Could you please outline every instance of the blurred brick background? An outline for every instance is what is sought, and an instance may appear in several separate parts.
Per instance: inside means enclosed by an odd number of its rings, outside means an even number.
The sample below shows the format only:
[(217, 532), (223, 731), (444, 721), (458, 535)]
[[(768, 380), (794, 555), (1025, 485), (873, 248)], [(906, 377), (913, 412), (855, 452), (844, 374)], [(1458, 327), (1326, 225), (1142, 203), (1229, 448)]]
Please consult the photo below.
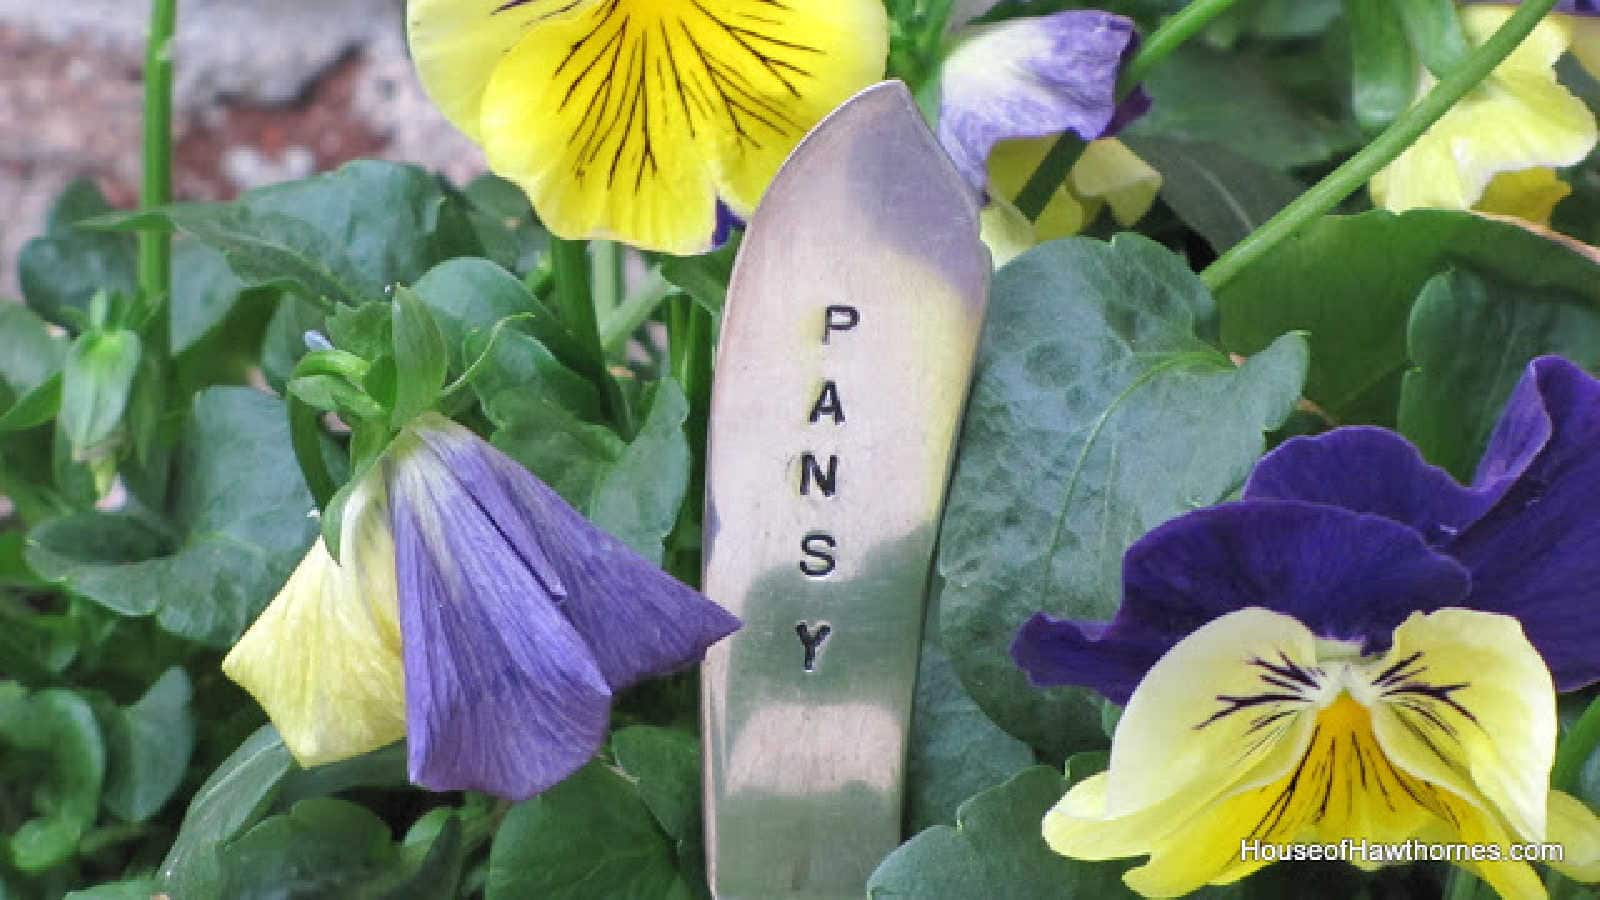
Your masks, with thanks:
[[(484, 168), (477, 150), (443, 121), (424, 96), (406, 58), (401, 0), (180, 0), (176, 64), (176, 193), (180, 199), (223, 200), (258, 184), (305, 176), (361, 155), (416, 162), (464, 181)], [(134, 204), (139, 180), (141, 69), (149, 3), (138, 0), (0, 0), (0, 297), (17, 297), (15, 262), (22, 245), (39, 231), (51, 198), (73, 178), (94, 177), (116, 205)]]

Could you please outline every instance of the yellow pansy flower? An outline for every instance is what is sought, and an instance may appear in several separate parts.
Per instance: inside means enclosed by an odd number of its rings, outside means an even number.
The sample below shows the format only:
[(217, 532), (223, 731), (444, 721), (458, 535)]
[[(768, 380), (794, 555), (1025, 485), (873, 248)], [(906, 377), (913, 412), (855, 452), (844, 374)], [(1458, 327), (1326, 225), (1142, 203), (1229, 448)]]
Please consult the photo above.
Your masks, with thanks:
[(1280, 849), (1292, 843), (1373, 847), (1366, 858), (1352, 850), (1350, 861), (1367, 869), (1398, 861), (1379, 856), (1375, 845), (1402, 845), (1406, 842), (1480, 844), (1499, 857), (1464, 864), (1506, 898), (1544, 897), (1543, 885), (1528, 863), (1513, 858), (1512, 844), (1551, 842), (1570, 846), (1571, 873), (1586, 878), (1600, 859), (1588, 850), (1600, 828), (1583, 804), (1546, 786), (1556, 741), (1555, 695), (1548, 670), (1514, 618), (1461, 609), (1414, 614), (1398, 628), (1388, 653), (1364, 657), (1357, 646), (1320, 639), (1291, 616), (1253, 607), (1220, 616), (1177, 644), (1146, 675), (1119, 721), (1109, 770), (1077, 784), (1043, 822), (1045, 840), (1056, 851), (1079, 859), (1109, 859), (1148, 854), (1150, 860), (1125, 875), (1128, 886), (1146, 897), (1175, 897), (1211, 884), (1230, 884), (1285, 855)]
[(887, 55), (888, 19), (880, 0), (409, 0), (407, 16), (411, 49), (423, 84), (449, 120), (484, 147), (491, 169), (524, 188), (546, 228), (562, 238), (609, 238), (651, 250), (685, 255), (709, 249), (719, 218), (719, 201), (738, 216), (748, 217), (789, 151), (814, 124), (849, 96), (881, 77)]
[[(1421, 138), (1372, 179), (1370, 187), (1375, 204), (1396, 212), (1419, 207), (1467, 209), (1477, 206), (1494, 187), (1490, 201), (1496, 210), (1549, 215), (1546, 206), (1553, 206), (1551, 176), (1516, 176), (1534, 169), (1574, 165), (1586, 157), (1597, 141), (1595, 116), (1584, 103), (1558, 83), (1553, 66), (1572, 41), (1572, 23), (1559, 16), (1544, 19), (1478, 88), (1438, 120)], [(1461, 10), (1462, 25), (1473, 44), (1481, 45), (1511, 16), (1512, 8), (1501, 6), (1472, 6)], [(1422, 93), (1432, 88), (1432, 76), (1423, 74)]]

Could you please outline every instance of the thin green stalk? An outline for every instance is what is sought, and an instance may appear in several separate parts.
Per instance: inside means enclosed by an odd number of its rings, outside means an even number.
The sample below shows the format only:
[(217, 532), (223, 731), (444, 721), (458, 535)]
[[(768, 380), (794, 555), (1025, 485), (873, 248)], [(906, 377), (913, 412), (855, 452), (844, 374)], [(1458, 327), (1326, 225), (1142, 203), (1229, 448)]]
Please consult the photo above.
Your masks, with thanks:
[[(1195, 0), (1169, 18), (1150, 35), (1124, 69), (1118, 81), (1117, 92), (1119, 99), (1125, 97), (1162, 61), (1180, 46), (1202, 30), (1214, 19), (1234, 4), (1237, 0)], [(1030, 220), (1036, 220), (1065, 179), (1084, 148), (1085, 143), (1070, 131), (1058, 138), (1016, 198), (1016, 207)]]
[(623, 348), (628, 340), (655, 312), (672, 291), (673, 287), (657, 269), (607, 316), (601, 324), (601, 335), (602, 343), (608, 354), (615, 354)]
[(1244, 269), (1305, 226), (1335, 208), (1409, 147), (1457, 102), (1478, 85), (1527, 37), (1543, 16), (1555, 6), (1556, 0), (1525, 0), (1503, 26), (1420, 101), (1404, 113), (1368, 145), (1219, 258), (1201, 274), (1202, 279), (1214, 293), (1227, 284)]
[(689, 414), (685, 426), (690, 446), (692, 464), (688, 495), (666, 544), (672, 552), (668, 560), (669, 572), (687, 584), (699, 586), (702, 561), (699, 554), (688, 551), (701, 545), (696, 536), (702, 528), (701, 500), (704, 494), (706, 446), (712, 379), (715, 327), (712, 314), (690, 298), (680, 295), (670, 300), (666, 315), (669, 332), (669, 364), (673, 375), (684, 391), (689, 403)]
[[(173, 66), (171, 49), (176, 24), (177, 0), (152, 0), (144, 79), (144, 97), (141, 204), (146, 209), (162, 206), (171, 202), (172, 162), (172, 96)], [(171, 238), (169, 233), (154, 230), (141, 232), (139, 236), (137, 271), (144, 302), (152, 307), (163, 302), (169, 291), (171, 272)]]
[(621, 302), (625, 291), (625, 255), (623, 245), (609, 241), (597, 241), (592, 243), (594, 299), (600, 317), (610, 314)]
[(607, 367), (605, 351), (601, 340), (592, 289), (592, 264), (587, 241), (571, 241), (552, 237), (549, 248), (554, 284), (554, 300), (558, 315), (584, 348), (590, 367), (586, 374), (600, 387), (607, 413), (624, 438), (631, 440), (634, 431), (631, 412), (625, 395)]

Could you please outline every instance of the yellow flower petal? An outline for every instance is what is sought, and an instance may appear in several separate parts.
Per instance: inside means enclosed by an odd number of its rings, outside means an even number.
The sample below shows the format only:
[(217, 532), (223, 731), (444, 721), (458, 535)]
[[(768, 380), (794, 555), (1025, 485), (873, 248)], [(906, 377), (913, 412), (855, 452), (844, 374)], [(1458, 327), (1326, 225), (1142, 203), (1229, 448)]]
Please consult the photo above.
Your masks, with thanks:
[(1501, 816), (1518, 839), (1538, 841), (1545, 832), (1549, 773), (1553, 764), (1556, 739), (1555, 693), (1551, 675), (1515, 618), (1461, 609), (1444, 609), (1427, 615), (1414, 614), (1395, 631), (1393, 647), (1382, 662), (1388, 675), (1375, 681), (1374, 730), (1385, 753), (1404, 771), (1479, 805), (1486, 814)]
[(1155, 201), (1163, 182), (1160, 173), (1143, 161), (1118, 139), (1101, 139), (1089, 143), (1070, 173), (1072, 187), (1080, 196), (1105, 200), (1119, 226), (1127, 227), (1133, 225), (1147, 213)]
[(1509, 216), (1541, 224), (1547, 224), (1557, 203), (1572, 192), (1571, 186), (1557, 177), (1553, 169), (1537, 167), (1518, 172), (1510, 172), (1496, 175), (1475, 207), (1477, 211)]
[[(1116, 731), (1108, 772), (1077, 785), (1046, 816), (1041, 831), (1053, 850), (1080, 859), (1107, 859), (1148, 854), (1148, 861), (1125, 874), (1128, 886), (1146, 897), (1180, 896), (1208, 884), (1230, 884), (1275, 859), (1272, 851), (1290, 844), (1396, 844), (1411, 839), (1500, 845), (1503, 861), (1463, 863), (1509, 897), (1543, 896), (1531, 866), (1512, 857), (1510, 844), (1544, 840), (1547, 807), (1555, 810), (1585, 865), (1600, 837), (1582, 811), (1549, 799), (1547, 781), (1555, 750), (1554, 686), (1542, 660), (1511, 617), (1458, 609), (1413, 615), (1397, 629), (1389, 653), (1362, 658), (1353, 644), (1318, 640), (1297, 619), (1260, 609), (1244, 609), (1216, 619), (1179, 642), (1151, 668), (1132, 696)], [(1384, 859), (1356, 860), (1356, 864), (1376, 868)]]
[[(1376, 204), (1395, 211), (1419, 207), (1468, 209), (1479, 202), (1494, 175), (1539, 167), (1561, 167), (1575, 164), (1586, 157), (1597, 141), (1595, 118), (1586, 105), (1557, 82), (1552, 66), (1570, 42), (1570, 27), (1555, 18), (1546, 18), (1482, 85), (1438, 120), (1421, 138), (1372, 179), (1370, 189)], [(1513, 11), (1501, 6), (1473, 6), (1462, 10), (1463, 24), (1475, 45), (1485, 41)], [(1431, 87), (1431, 78), (1423, 77), (1423, 92)]]
[[(1134, 224), (1150, 210), (1162, 184), (1162, 176), (1116, 139), (1103, 139), (1090, 142), (1071, 170), (1066, 181), (1050, 199), (1034, 224), (1037, 241), (1050, 240), (1077, 234), (1093, 222), (1103, 207), (1109, 205), (1116, 222), (1125, 227)], [(991, 195), (1009, 198), (1017, 196), (1056, 141), (1056, 137), (1002, 141), (990, 153), (988, 167)]]
[(345, 510), (341, 536), (342, 563), (332, 560), (320, 536), (281, 591), (225, 658), (222, 670), (260, 702), (298, 763), (308, 767), (345, 759), (383, 746), (405, 736), (405, 709), (394, 551), (381, 479), (373, 477), (352, 491)]
[[(887, 51), (887, 15), (878, 0), (810, 0), (803, 4), (779, 4), (764, 0), (613, 0), (584, 5), (503, 34), (509, 50), (493, 65), (478, 109), (477, 128), (492, 169), (524, 187), (543, 223), (558, 236), (612, 238), (653, 250), (687, 254), (707, 249), (714, 230), (719, 195), (737, 213), (748, 216), (789, 151), (813, 125), (845, 99), (881, 76)], [(472, 89), (484, 66), (463, 66), (458, 83), (432, 88), (435, 96), (470, 115)]]
[(407, 7), (407, 38), (413, 59), (426, 92), (450, 122), (473, 140), (481, 142), (479, 119), (483, 94), (496, 67), (530, 28), (548, 18), (570, 14), (600, 0), (409, 0)]
[[(1316, 665), (1317, 639), (1296, 619), (1261, 608), (1234, 611), (1201, 627), (1169, 650), (1143, 678), (1119, 720), (1110, 757), (1106, 815), (1120, 816), (1172, 802), (1172, 798), (1197, 791), (1213, 796), (1278, 780), (1303, 753), (1313, 726), (1306, 702), (1263, 683), (1263, 677), (1276, 678), (1267, 668), (1298, 669)], [(1227, 708), (1232, 698), (1252, 698), (1247, 714), (1228, 714)], [(1257, 773), (1259, 764), (1272, 760), (1274, 769)], [(1286, 744), (1291, 752), (1286, 756), (1277, 750)]]
[(1551, 790), (1546, 841), (1562, 845), (1564, 853), (1562, 860), (1552, 862), (1552, 867), (1573, 880), (1584, 882), (1600, 882), (1600, 819), (1580, 800), (1558, 791)]
[(996, 194), (981, 212), (981, 238), (990, 251), (993, 267), (998, 269), (1038, 243), (1034, 227), (1016, 207)]
[[(1003, 141), (995, 145), (988, 160), (990, 194), (1010, 199), (1018, 195), (1055, 142), (1055, 137)], [(1074, 235), (1082, 231), (1099, 212), (1100, 203), (1089, 204), (1073, 192), (1068, 183), (1054, 193), (1033, 224), (1037, 240), (1041, 241)]]

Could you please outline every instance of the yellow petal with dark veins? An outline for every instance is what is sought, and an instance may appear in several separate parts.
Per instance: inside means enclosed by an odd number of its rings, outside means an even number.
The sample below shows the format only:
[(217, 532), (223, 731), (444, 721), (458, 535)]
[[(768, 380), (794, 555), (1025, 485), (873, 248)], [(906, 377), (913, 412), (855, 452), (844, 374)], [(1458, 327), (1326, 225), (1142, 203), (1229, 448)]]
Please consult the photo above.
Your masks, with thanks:
[(749, 215), (782, 162), (804, 134), (839, 103), (881, 77), (887, 52), (887, 16), (879, 0), (584, 0), (576, 4), (552, 0), (494, 4), (478, 0), (453, 6), (444, 0), (413, 0), (410, 29), (419, 68), (433, 98), (460, 127), (483, 144), (493, 170), (522, 186), (551, 233), (567, 238), (610, 238), (652, 250), (683, 254), (707, 250), (716, 226), (718, 198), (740, 215)]

